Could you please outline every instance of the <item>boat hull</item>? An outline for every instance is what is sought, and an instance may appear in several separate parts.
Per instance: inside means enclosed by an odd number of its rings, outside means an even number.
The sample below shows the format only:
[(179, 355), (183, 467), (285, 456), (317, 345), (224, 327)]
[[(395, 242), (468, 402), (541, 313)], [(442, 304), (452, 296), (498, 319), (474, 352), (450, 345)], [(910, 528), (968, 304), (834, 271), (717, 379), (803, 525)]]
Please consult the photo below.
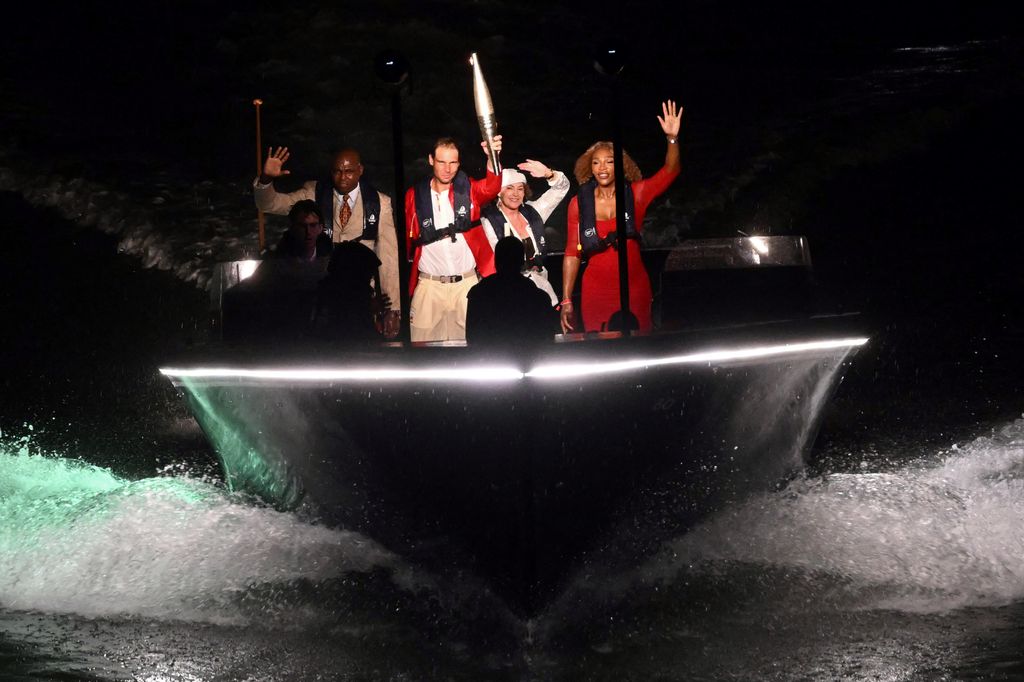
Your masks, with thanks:
[(800, 467), (816, 433), (822, 409), (862, 339), (844, 336), (833, 320), (696, 333), (556, 344), (529, 354), (506, 355), (469, 348), (388, 348), (346, 353), (308, 365), (256, 357), (228, 366), (218, 357), (164, 371), (185, 393), (195, 416), (217, 450), (230, 488), (248, 491), (281, 508), (302, 507), (325, 524), (358, 530), (426, 566), (455, 562), (479, 575), (517, 610), (531, 613), (552, 596), (586, 556), (613, 542), (618, 560), (634, 561), (723, 504), (777, 484)]

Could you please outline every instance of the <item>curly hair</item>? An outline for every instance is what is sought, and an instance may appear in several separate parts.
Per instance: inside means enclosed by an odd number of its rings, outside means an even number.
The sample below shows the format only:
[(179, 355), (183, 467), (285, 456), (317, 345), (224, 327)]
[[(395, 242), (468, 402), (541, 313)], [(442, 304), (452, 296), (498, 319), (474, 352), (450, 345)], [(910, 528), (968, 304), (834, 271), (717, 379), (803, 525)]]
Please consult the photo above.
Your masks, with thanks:
[[(611, 141), (598, 141), (591, 145), (577, 160), (574, 167), (574, 174), (579, 184), (587, 183), (593, 176), (592, 165), (592, 158), (595, 152), (600, 149), (606, 149), (611, 152), (614, 148)], [(623, 163), (625, 178), (632, 183), (643, 178), (640, 169), (630, 156), (623, 149)]]

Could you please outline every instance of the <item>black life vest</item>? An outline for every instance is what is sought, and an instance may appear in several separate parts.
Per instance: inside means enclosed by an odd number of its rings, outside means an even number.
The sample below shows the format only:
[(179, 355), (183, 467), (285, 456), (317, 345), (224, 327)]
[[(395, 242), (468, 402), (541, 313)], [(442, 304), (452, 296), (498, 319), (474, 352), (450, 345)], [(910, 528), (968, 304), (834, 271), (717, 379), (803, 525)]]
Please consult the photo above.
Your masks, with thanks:
[[(538, 211), (533, 207), (525, 203), (520, 206), (519, 211), (529, 224), (534, 240), (540, 252), (546, 251), (545, 232), (544, 223)], [(499, 240), (505, 236), (505, 227), (507, 219), (496, 204), (489, 204), (481, 210), (482, 217), (487, 218), (494, 230), (496, 236)]]
[[(602, 239), (598, 237), (596, 222), (595, 191), (597, 186), (596, 180), (592, 179), (580, 187), (577, 197), (577, 202), (579, 214), (579, 244), (584, 258), (617, 245), (617, 234), (614, 230)], [(631, 187), (631, 183), (627, 181), (625, 185), (625, 212), (626, 234), (627, 238), (639, 240), (640, 236), (636, 229), (634, 216), (635, 208), (634, 199)]]
[(416, 213), (419, 224), (419, 235), (415, 242), (424, 246), (448, 237), (454, 242), (458, 233), (463, 233), (480, 225), (479, 221), (472, 221), (471, 184), (465, 172), (459, 171), (454, 178), (450, 191), (453, 193), (455, 222), (451, 225), (435, 226), (431, 192), (431, 178), (427, 178), (414, 184), (414, 197)]
[[(381, 209), (379, 196), (375, 188), (368, 182), (360, 180), (359, 187), (363, 205), (363, 231), (357, 239), (361, 241), (376, 241), (378, 237), (378, 231)], [(333, 230), (335, 214), (334, 203), (334, 188), (331, 181), (318, 181), (315, 190), (315, 200), (320, 210), (324, 224), (324, 233), (333, 240)]]
[[(524, 203), (519, 210), (522, 216), (527, 220), (532, 236), (533, 249), (526, 248), (526, 267), (543, 267), (543, 256), (546, 251), (545, 231), (544, 223), (540, 214), (535, 208)], [(482, 217), (488, 218), (498, 240), (506, 236), (505, 232), (506, 218), (496, 204), (489, 204), (481, 210)]]

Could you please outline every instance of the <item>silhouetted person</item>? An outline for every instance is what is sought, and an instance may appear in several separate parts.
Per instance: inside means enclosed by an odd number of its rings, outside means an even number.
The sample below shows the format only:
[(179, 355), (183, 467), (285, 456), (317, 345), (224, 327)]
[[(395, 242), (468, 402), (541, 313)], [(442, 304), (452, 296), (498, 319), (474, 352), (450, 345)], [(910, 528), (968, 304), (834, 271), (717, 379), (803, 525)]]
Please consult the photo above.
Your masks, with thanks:
[(309, 334), (317, 286), (323, 276), (332, 244), (323, 231), (320, 211), (314, 201), (298, 201), (289, 212), (289, 228), (269, 257), (261, 263), (252, 276), (224, 292), (222, 314), (224, 340), (230, 343), (274, 343), (295, 341)]
[(357, 241), (353, 240), (335, 244), (328, 266), (328, 273), (318, 286), (313, 324), (316, 336), (346, 343), (372, 342), (383, 340), (375, 323), (375, 317), (389, 305), (387, 296), (377, 296), (371, 282), (377, 279), (381, 262), (371, 249)]
[(511, 348), (552, 340), (559, 316), (551, 305), (549, 296), (521, 274), (526, 261), (523, 243), (515, 237), (505, 237), (498, 241), (495, 248), (495, 272), (469, 290), (466, 328), (468, 344), (502, 345)]

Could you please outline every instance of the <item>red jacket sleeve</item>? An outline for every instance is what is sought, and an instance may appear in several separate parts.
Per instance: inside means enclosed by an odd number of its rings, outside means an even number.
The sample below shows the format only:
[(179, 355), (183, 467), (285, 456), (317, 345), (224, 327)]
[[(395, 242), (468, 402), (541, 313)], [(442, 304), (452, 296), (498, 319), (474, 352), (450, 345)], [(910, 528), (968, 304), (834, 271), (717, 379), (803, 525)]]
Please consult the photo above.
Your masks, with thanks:
[(405, 234), (407, 249), (411, 248), (412, 239), (418, 236), (418, 221), (415, 209), (415, 198), (414, 189), (410, 186), (405, 194), (404, 202), (405, 208), (405, 218), (406, 222), (405, 229)]
[(477, 221), (480, 217), (480, 212), (482, 207), (495, 200), (501, 188), (501, 177), (489, 171), (483, 179), (470, 179), (471, 185), (471, 200), (473, 205), (472, 220)]
[(651, 202), (665, 191), (679, 174), (679, 170), (669, 171), (664, 165), (654, 176), (632, 183), (632, 188), (634, 196), (635, 214), (637, 229), (642, 231), (642, 225), (647, 209)]
[(413, 246), (413, 240), (419, 235), (419, 223), (415, 209), (415, 195), (414, 190), (411, 186), (407, 191), (405, 197), (405, 213), (406, 223), (405, 230), (406, 258), (412, 253), (412, 264), (408, 286), (410, 297), (414, 292), (418, 279), (418, 264), (421, 248)]

